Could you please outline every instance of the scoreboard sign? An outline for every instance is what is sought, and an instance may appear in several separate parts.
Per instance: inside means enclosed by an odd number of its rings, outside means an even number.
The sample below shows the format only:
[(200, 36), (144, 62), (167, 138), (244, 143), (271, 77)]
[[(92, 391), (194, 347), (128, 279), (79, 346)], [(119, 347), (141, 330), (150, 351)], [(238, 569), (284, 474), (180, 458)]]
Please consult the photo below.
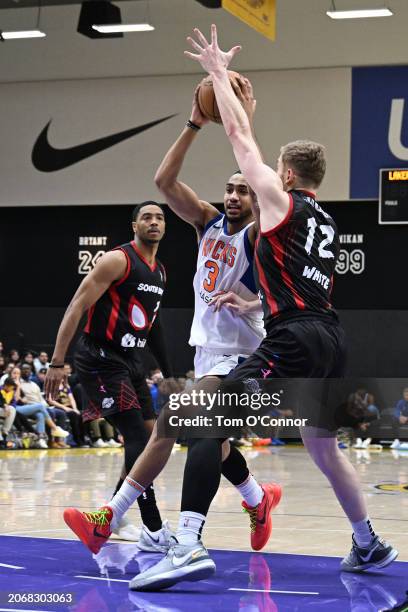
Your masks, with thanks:
[(408, 169), (397, 168), (399, 169), (380, 169), (379, 208), (379, 224), (408, 224)]

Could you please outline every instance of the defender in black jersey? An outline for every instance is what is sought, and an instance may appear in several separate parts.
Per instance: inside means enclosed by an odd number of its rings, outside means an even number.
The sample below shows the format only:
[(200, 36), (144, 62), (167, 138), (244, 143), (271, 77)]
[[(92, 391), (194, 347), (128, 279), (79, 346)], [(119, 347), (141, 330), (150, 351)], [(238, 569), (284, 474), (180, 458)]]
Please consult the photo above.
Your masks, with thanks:
[[(337, 315), (331, 304), (331, 295), (335, 266), (339, 250), (339, 238), (336, 224), (317, 202), (313, 192), (299, 187), (288, 191), (288, 209), (286, 215), (275, 227), (259, 233), (256, 244), (255, 268), (267, 335), (253, 355), (231, 373), (228, 380), (246, 380), (250, 378), (288, 378), (292, 377), (313, 378), (340, 377), (344, 376), (346, 348), (343, 330), (339, 324)], [(319, 426), (331, 431), (333, 437), (337, 428), (328, 414), (325, 421), (319, 420)], [(319, 146), (314, 143), (296, 144), (306, 150), (315, 151), (315, 155), (319, 153)], [(320, 153), (321, 173), (325, 166), (323, 149)], [(322, 433), (322, 437), (327, 437), (327, 433)]]
[[(223, 125), (231, 144), (241, 171), (258, 198), (260, 233), (257, 242), (255, 260), (267, 336), (255, 353), (233, 371), (230, 380), (242, 381), (247, 377), (259, 378), (264, 376), (323, 377), (341, 376), (344, 371), (344, 335), (330, 302), (334, 270), (339, 247), (337, 230), (334, 222), (316, 201), (314, 193), (323, 180), (326, 168), (324, 146), (310, 141), (296, 141), (281, 148), (276, 171), (264, 163), (246, 115), (232, 87), (227, 69), (239, 46), (225, 53), (218, 47), (216, 26), (212, 25), (210, 44), (198, 29), (194, 30), (195, 38), (188, 38), (195, 53), (185, 52), (187, 56), (196, 61), (210, 74)], [(367, 507), (356, 472), (351, 464), (338, 448), (335, 431), (328, 427), (305, 427), (301, 433), (306, 447), (314, 461), (328, 479), (353, 529), (352, 551), (341, 563), (342, 571), (359, 571), (373, 567), (383, 568), (397, 558), (398, 552), (375, 535), (368, 517)], [(254, 512), (254, 522), (262, 521), (260, 515)]]
[[(50, 368), (46, 380), (46, 395), (55, 396), (62, 376), (65, 355), (84, 311), (89, 310), (84, 332), (77, 345), (75, 357), (76, 370), (88, 401), (83, 413), (84, 421), (105, 417), (117, 428), (124, 438), (125, 465), (114, 494), (121, 489), (128, 473), (137, 458), (146, 446), (154, 421), (151, 397), (146, 382), (140, 354), (148, 341), (166, 377), (171, 373), (162, 337), (159, 310), (166, 279), (164, 267), (156, 258), (157, 249), (165, 230), (164, 214), (159, 205), (150, 201), (137, 206), (133, 212), (132, 225), (135, 235), (132, 241), (105, 254), (81, 284), (67, 310), (60, 327)], [(143, 527), (139, 544), (143, 550), (161, 551), (166, 549), (170, 533), (167, 523), (162, 523), (156, 503), (152, 485), (140, 499), (139, 505), (143, 522)], [(94, 534), (95, 522), (99, 526), (104, 516), (93, 513), (83, 514), (74, 509), (67, 509), (63, 515), (67, 523), (93, 552), (97, 552), (104, 541), (102, 537)], [(76, 525), (83, 517), (85, 523), (78, 532)], [(127, 524), (112, 525), (118, 530)]]

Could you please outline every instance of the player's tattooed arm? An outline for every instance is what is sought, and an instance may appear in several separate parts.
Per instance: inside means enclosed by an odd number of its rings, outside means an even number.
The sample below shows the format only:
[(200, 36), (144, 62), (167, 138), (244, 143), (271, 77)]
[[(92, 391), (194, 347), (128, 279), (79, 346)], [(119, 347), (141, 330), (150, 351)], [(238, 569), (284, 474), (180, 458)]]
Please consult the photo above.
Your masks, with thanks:
[[(55, 347), (51, 363), (59, 365), (64, 363), (66, 353), (73, 338), (83, 315), (102, 295), (110, 286), (114, 282), (123, 276), (127, 267), (127, 259), (124, 253), (118, 249), (105, 254), (100, 258), (92, 271), (84, 278), (72, 299), (66, 311), (58, 331)], [(45, 382), (45, 397), (55, 398), (58, 392), (59, 385), (64, 375), (64, 368), (53, 368), (48, 370)]]
[(213, 307), (214, 311), (218, 311), (223, 307), (228, 309), (233, 312), (236, 316), (240, 316), (254, 312), (262, 312), (262, 306), (260, 301), (257, 297), (252, 300), (246, 300), (231, 291), (228, 292), (219, 292), (215, 293), (211, 302), (210, 301), (209, 307)]
[[(155, 175), (155, 182), (160, 191), (164, 195), (169, 206), (178, 216), (195, 227), (200, 234), (209, 221), (218, 215), (219, 211), (209, 203), (200, 199), (193, 189), (178, 179), (186, 154), (192, 143), (196, 139), (198, 132), (185, 126), (182, 132), (176, 141), (167, 152)], [(200, 128), (208, 122), (199, 109), (197, 101), (197, 88), (194, 95), (190, 120)]]

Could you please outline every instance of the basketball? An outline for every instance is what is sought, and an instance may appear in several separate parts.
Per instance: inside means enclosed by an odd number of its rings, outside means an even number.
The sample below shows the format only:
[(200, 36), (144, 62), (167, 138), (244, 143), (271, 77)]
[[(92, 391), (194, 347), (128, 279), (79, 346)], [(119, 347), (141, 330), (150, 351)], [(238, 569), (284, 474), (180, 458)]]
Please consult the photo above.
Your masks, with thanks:
[[(222, 122), (215, 96), (212, 80), (210, 76), (207, 76), (201, 81), (198, 93), (198, 103), (201, 113), (208, 119), (213, 122), (221, 124)], [(229, 77), (231, 82), (237, 82), (237, 79), (242, 76), (238, 73), (233, 71), (228, 71)]]

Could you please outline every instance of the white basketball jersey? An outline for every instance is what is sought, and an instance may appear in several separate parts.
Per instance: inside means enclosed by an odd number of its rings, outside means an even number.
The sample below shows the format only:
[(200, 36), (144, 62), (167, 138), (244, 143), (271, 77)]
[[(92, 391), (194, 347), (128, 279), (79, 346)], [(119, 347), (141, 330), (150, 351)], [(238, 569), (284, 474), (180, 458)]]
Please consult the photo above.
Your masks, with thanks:
[(207, 224), (200, 242), (197, 263), (197, 268), (193, 283), (195, 295), (195, 309), (190, 338), (189, 345), (203, 347), (218, 353), (234, 353), (251, 354), (259, 345), (264, 336), (263, 316), (261, 311), (238, 316), (223, 306), (217, 313), (209, 305), (214, 294), (219, 291), (232, 291), (246, 300), (253, 300), (257, 295), (253, 273), (253, 255), (248, 236), (250, 224), (236, 234), (228, 235), (226, 215), (221, 214)]

